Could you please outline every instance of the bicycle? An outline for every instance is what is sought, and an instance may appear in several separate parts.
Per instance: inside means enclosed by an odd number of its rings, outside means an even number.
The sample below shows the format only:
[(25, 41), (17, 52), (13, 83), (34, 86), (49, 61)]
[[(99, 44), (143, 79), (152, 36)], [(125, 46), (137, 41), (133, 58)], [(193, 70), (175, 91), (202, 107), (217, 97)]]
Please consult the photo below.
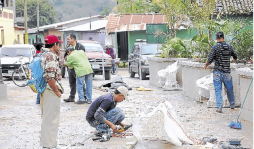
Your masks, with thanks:
[(14, 83), (16, 85), (20, 87), (24, 87), (27, 86), (27, 80), (31, 79), (30, 78), (30, 71), (28, 69), (29, 62), (28, 62), (24, 64), (23, 63), (23, 56), (21, 56), (18, 61), (15, 62), (15, 64), (18, 62), (20, 62), (20, 67), (13, 72), (12, 76), (12, 80)]

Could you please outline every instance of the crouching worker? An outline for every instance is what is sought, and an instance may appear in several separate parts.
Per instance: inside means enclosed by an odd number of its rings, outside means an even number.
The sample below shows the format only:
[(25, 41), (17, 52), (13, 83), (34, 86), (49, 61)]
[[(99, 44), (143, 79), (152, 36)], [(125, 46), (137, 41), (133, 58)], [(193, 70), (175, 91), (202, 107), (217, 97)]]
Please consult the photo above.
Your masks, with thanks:
[(120, 125), (122, 129), (123, 128), (128, 128), (132, 126), (130, 125), (125, 125), (125, 124), (121, 122), (124, 120), (125, 116), (122, 110), (118, 107), (116, 107), (117, 103), (117, 102), (121, 102), (124, 100), (128, 100), (128, 90), (125, 86), (121, 86), (116, 89), (114, 93), (109, 93), (101, 96), (96, 99), (90, 106), (87, 113), (86, 118), (89, 124), (97, 130), (96, 135), (100, 137), (101, 137), (100, 142), (107, 141), (110, 139), (110, 128), (114, 131), (112, 132), (117, 132), (117, 125)]

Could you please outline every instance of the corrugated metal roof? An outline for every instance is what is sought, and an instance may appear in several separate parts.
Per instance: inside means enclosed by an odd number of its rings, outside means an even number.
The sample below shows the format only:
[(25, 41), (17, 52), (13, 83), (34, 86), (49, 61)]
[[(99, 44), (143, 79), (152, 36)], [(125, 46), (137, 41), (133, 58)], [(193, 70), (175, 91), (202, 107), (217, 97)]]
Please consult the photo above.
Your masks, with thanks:
[[(83, 17), (84, 18), (75, 19), (67, 21), (56, 23), (52, 24), (39, 27), (39, 30), (42, 31), (46, 30), (47, 29), (58, 28), (64, 25), (69, 24), (74, 22), (78, 22), (84, 20), (90, 19), (90, 17)], [(37, 28), (31, 28), (33, 29), (28, 29), (28, 33), (33, 33), (37, 32)], [(101, 17), (99, 16), (101, 15), (95, 15), (97, 16), (92, 16), (91, 18)]]
[[(102, 29), (106, 27), (107, 23), (108, 20), (99, 20), (91, 22), (91, 31), (96, 31), (94, 30)], [(90, 23), (86, 23), (86, 24), (81, 25), (65, 29), (59, 31), (90, 31)]]
[(167, 23), (165, 17), (165, 15), (161, 14), (130, 14), (122, 15), (110, 14), (108, 18), (108, 22), (106, 27), (107, 33), (108, 34), (116, 32), (127, 31), (142, 30), (146, 30), (146, 24), (162, 24)]

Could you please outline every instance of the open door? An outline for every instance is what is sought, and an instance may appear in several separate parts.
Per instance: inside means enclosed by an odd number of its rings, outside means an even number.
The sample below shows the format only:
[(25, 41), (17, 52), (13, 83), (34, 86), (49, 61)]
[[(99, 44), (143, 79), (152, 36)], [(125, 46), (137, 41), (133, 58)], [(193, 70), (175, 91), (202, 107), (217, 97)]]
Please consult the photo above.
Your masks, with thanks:
[(118, 58), (122, 58), (119, 60), (123, 61), (127, 61), (128, 59), (128, 32), (119, 32), (117, 33), (117, 37), (118, 53)]

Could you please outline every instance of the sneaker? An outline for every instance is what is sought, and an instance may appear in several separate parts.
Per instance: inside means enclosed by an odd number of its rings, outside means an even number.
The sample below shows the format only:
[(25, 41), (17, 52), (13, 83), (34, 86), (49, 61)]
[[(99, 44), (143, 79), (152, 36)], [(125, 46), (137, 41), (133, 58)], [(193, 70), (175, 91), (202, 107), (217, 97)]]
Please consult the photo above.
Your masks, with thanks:
[(221, 113), (222, 113), (222, 109), (217, 109), (216, 112)]
[(93, 103), (90, 101), (85, 102), (88, 104), (89, 104)]
[(74, 99), (70, 98), (66, 98), (68, 99), (63, 99), (63, 101), (68, 102), (74, 102)]
[(232, 109), (236, 108), (233, 106), (234, 107), (229, 107)]
[(87, 102), (83, 101), (79, 101), (75, 102), (75, 104), (85, 104)]

